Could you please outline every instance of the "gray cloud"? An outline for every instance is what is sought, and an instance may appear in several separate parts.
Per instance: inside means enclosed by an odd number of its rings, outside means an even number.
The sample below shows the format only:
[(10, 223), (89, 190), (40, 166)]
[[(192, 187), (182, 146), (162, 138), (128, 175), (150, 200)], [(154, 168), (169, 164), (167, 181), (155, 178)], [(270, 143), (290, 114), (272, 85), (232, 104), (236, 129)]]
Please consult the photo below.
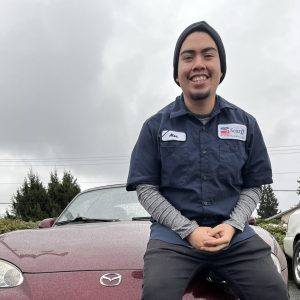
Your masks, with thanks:
[[(228, 71), (225, 80), (220, 86), (219, 93), (254, 115), (258, 120), (268, 146), (293, 145), (300, 144), (298, 131), (299, 125), (297, 109), (298, 105), (300, 66), (299, 61), (300, 39), (299, 30), (300, 26), (297, 14), (300, 4), (296, 1), (260, 1), (242, 2), (237, 0), (208, 2), (196, 1), (183, 2), (175, 0), (142, 2), (135, 0), (114, 1), (46, 0), (0, 1), (0, 127), (0, 156), (7, 158), (76, 158), (101, 157), (97, 160), (79, 161), (33, 162), (34, 167), (47, 181), (49, 172), (56, 165), (58, 170), (69, 169), (82, 181), (104, 183), (126, 180), (129, 156), (143, 121), (172, 100), (181, 91), (172, 80), (172, 60), (173, 50), (178, 34), (190, 23), (202, 19), (206, 20), (218, 30), (223, 39), (227, 53)], [(270, 156), (275, 171), (299, 171), (299, 155)], [(22, 182), (30, 165), (22, 167), (13, 165), (6, 167), (0, 165), (0, 181)], [(290, 176), (275, 175), (274, 187), (294, 187), (297, 178), (295, 174)], [(0, 202), (15, 190), (15, 186), (4, 186)]]

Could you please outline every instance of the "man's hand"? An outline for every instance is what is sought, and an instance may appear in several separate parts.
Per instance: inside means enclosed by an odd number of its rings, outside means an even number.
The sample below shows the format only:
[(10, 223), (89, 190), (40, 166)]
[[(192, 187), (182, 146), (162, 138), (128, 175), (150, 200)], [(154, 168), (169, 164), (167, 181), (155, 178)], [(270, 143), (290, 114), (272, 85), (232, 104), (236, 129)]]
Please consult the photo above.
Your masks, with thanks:
[(230, 225), (228, 224), (221, 224), (209, 230), (207, 233), (208, 236), (214, 237), (214, 239), (208, 239), (204, 241), (203, 242), (203, 246), (199, 248), (201, 249), (199, 250), (210, 252), (215, 252), (220, 250), (228, 246), (230, 242), (236, 231), (236, 229)]
[(192, 233), (188, 235), (187, 240), (193, 247), (199, 250), (203, 247), (207, 245), (204, 244), (205, 241), (211, 241), (216, 240), (216, 237), (213, 236), (208, 234), (213, 229), (210, 227), (197, 227)]

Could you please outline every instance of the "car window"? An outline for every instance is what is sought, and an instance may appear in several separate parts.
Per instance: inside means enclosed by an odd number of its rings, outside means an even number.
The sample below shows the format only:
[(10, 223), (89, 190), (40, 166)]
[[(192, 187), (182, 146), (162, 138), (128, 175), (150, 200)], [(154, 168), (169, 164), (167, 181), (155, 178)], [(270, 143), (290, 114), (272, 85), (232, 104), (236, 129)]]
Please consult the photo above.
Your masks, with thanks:
[(106, 188), (88, 191), (81, 194), (74, 199), (65, 210), (58, 219), (57, 222), (65, 221), (80, 217), (95, 219), (109, 219), (130, 220), (135, 217), (147, 217), (149, 215), (139, 203), (137, 197), (136, 192), (127, 192), (124, 187), (112, 187), (110, 188)]

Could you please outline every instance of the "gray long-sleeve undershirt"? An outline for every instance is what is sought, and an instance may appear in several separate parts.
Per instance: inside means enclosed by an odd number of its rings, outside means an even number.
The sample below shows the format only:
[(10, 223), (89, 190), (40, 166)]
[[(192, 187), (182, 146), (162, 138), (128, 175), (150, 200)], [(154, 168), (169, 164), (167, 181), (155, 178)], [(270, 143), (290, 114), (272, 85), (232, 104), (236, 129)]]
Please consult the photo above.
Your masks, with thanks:
[[(184, 216), (172, 205), (169, 202), (159, 191), (159, 187), (154, 185), (144, 184), (140, 184), (136, 189), (139, 201), (148, 213), (159, 223), (168, 227), (174, 231), (183, 239), (187, 237), (191, 233), (199, 226), (195, 220), (190, 220)], [(256, 188), (249, 188), (241, 190), (240, 198), (230, 215), (229, 219), (223, 222), (231, 225), (242, 232), (246, 223), (256, 207), (259, 201), (261, 193), (261, 187)]]

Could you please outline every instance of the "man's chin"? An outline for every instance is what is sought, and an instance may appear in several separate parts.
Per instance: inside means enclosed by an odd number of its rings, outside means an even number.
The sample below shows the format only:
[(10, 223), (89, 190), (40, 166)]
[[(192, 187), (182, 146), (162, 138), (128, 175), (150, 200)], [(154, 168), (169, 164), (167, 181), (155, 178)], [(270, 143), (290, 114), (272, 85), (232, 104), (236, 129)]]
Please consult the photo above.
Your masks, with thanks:
[(209, 98), (210, 92), (204, 92), (200, 93), (190, 93), (190, 95), (189, 95), (191, 100), (196, 101), (201, 101), (205, 100)]

